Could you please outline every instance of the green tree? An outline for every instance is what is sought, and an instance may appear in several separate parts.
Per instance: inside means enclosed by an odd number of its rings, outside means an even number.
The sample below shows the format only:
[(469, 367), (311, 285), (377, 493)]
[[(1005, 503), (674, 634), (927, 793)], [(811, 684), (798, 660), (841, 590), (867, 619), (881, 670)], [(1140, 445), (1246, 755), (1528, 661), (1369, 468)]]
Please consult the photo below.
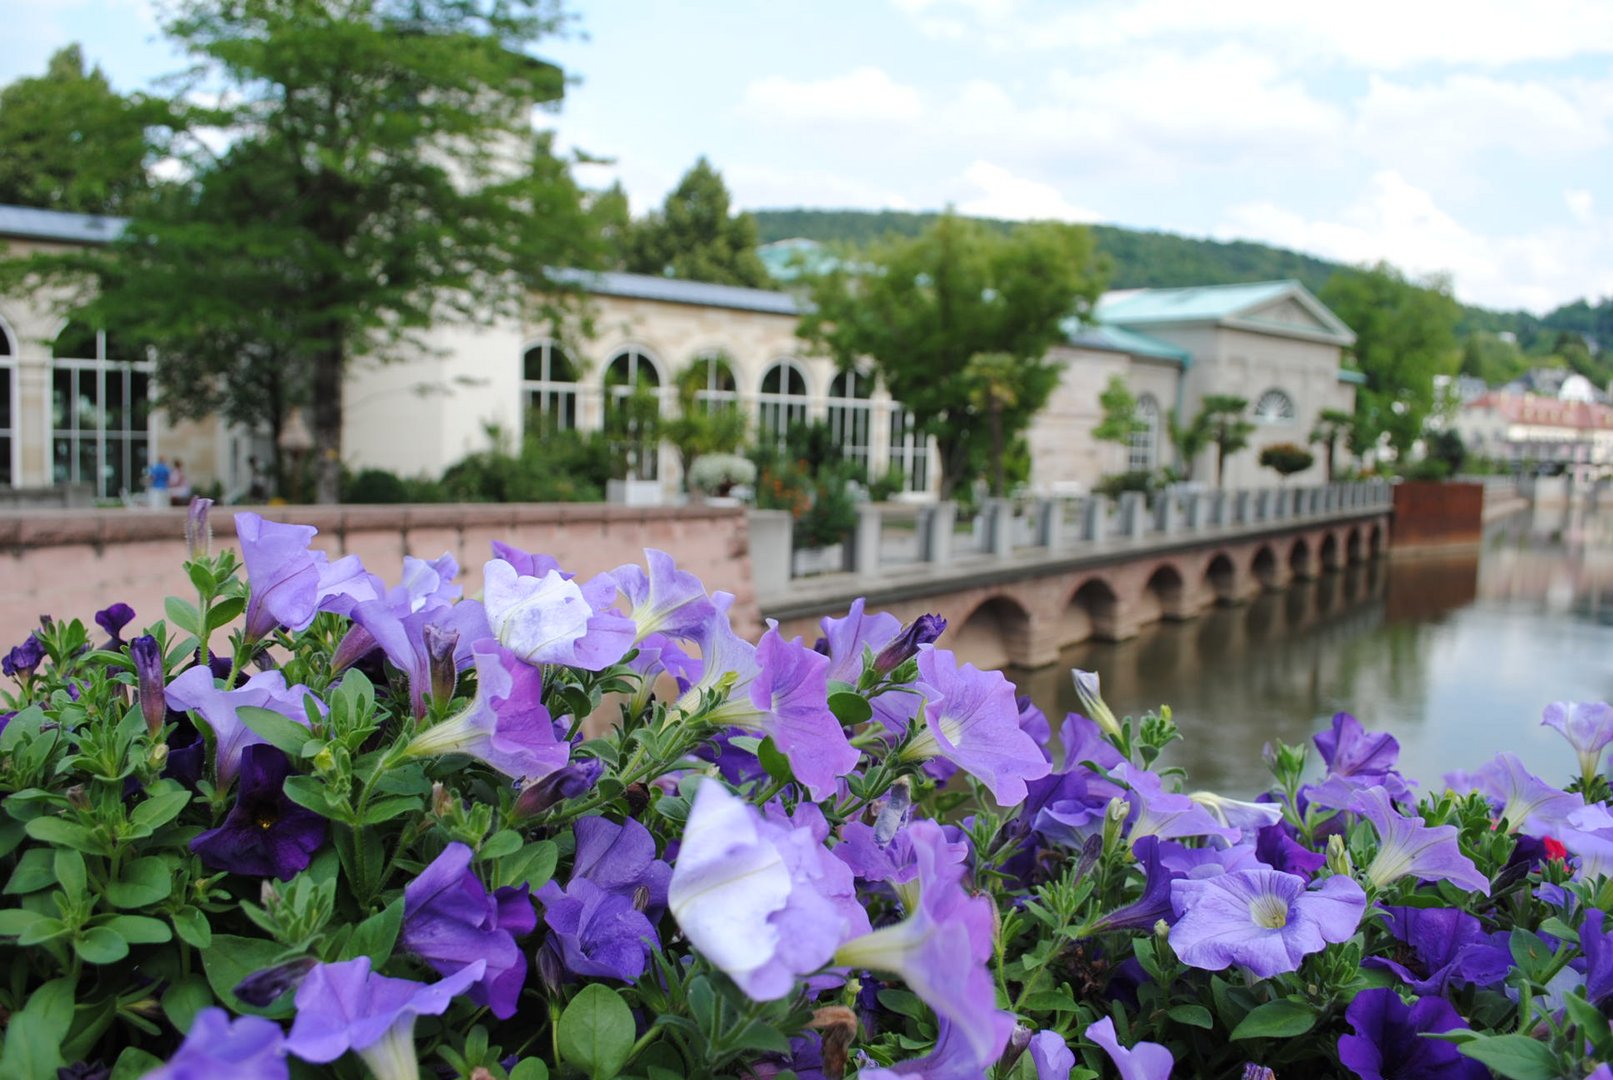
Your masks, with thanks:
[(1513, 341), (1505, 339), (1494, 333), (1476, 330), (1463, 340), (1459, 374), (1480, 378), (1489, 386), (1501, 385), (1521, 376), (1529, 368), (1529, 360)]
[(708, 367), (713, 362), (727, 363), (704, 357), (696, 360), (674, 379), (679, 414), (661, 423), (661, 435), (673, 445), (679, 456), (684, 488), (688, 491), (691, 467), (695, 459), (704, 455), (736, 452), (743, 446), (747, 432), (747, 420), (736, 401), (705, 402), (699, 399), (699, 392), (706, 388)]
[(1384, 262), (1374, 266), (1336, 273), (1319, 296), (1358, 335), (1353, 350), (1356, 365), (1368, 380), (1358, 389), (1356, 403), (1358, 444), (1373, 445), (1385, 434), (1398, 455), (1405, 455), (1421, 434), (1424, 421), (1434, 405), (1434, 375), (1455, 372), (1458, 356), (1454, 331), (1462, 309), (1452, 297), (1448, 280), (1436, 277), (1418, 285)]
[(1167, 416), (1167, 434), (1177, 454), (1177, 470), (1181, 478), (1191, 478), (1198, 459), (1209, 445), (1210, 431), (1203, 423), (1195, 422), (1183, 423), (1179, 411), (1173, 408)]
[(965, 367), (964, 376), (969, 384), (971, 405), (975, 410), (986, 412), (990, 437), (989, 454), (993, 495), (1001, 498), (1006, 493), (1005, 458), (1007, 452), (1003, 416), (1018, 405), (1029, 370), (1012, 353), (979, 353), (971, 358)]
[(1258, 459), (1260, 464), (1277, 472), (1282, 479), (1286, 480), (1289, 476), (1307, 470), (1314, 462), (1314, 455), (1307, 449), (1292, 443), (1278, 443), (1267, 446), (1261, 450)]
[(1047, 223), (1023, 224), (1004, 234), (948, 213), (915, 238), (890, 238), (804, 280), (811, 303), (797, 333), (846, 367), (865, 357), (874, 361), (893, 397), (912, 410), (922, 431), (936, 438), (941, 457), (943, 497), (950, 497), (969, 472), (971, 460), (986, 461), (990, 431), (984, 431), (965, 371), (971, 359), (980, 353), (1007, 353), (1017, 361), (1018, 398), (1014, 406), (1001, 408), (1000, 421), (1005, 441), (1028, 425), (1056, 386), (1059, 371), (1046, 360), (1047, 349), (1062, 338), (1065, 319), (1085, 312), (1100, 290), (1100, 273), (1089, 232), (1078, 226)]
[[(560, 97), (563, 74), (523, 51), (555, 26), (558, 16), (545, 0), (469, 0), (423, 5), (412, 0), (184, 0), (167, 20), (164, 29), (227, 89), (226, 105), (206, 119), (240, 134), (218, 160), (199, 164), (181, 199), (165, 200), (160, 212), (137, 214), (122, 239), (96, 258), (64, 269), (89, 272), (99, 290), (88, 311), (102, 325), (186, 326), (194, 344), (158, 350), (159, 376), (170, 408), (199, 411), (217, 399), (209, 376), (229, 379), (236, 364), (257, 378), (269, 364), (311, 404), (319, 501), (339, 497), (344, 380), (353, 358), (382, 361), (419, 353), (422, 332), (446, 319), (559, 318), (566, 291), (544, 268), (588, 264), (595, 255), (580, 194), (546, 138), (531, 133), (533, 104)], [(208, 340), (262, 343), (242, 358)]]
[(115, 92), (98, 66), (87, 70), (80, 46), (72, 45), (52, 55), (44, 76), (20, 79), (0, 90), (0, 203), (74, 212), (120, 214), (134, 207), (152, 188), (148, 167), (158, 150), (164, 129), (173, 119), (165, 101), (139, 95), (125, 97)]
[(1224, 486), (1225, 463), (1228, 457), (1246, 448), (1255, 426), (1246, 418), (1248, 400), (1234, 395), (1206, 395), (1193, 424), (1201, 430), (1202, 446), (1214, 445), (1217, 450), (1216, 487)]
[(1351, 414), (1338, 409), (1324, 408), (1320, 413), (1309, 435), (1309, 442), (1324, 446), (1326, 483), (1332, 483), (1334, 478), (1336, 453), (1338, 443), (1349, 435), (1356, 419)]
[(1102, 419), (1092, 430), (1093, 437), (1101, 441), (1113, 442), (1128, 447), (1133, 437), (1147, 428), (1147, 423), (1137, 415), (1138, 400), (1130, 391), (1123, 378), (1117, 375), (1110, 377), (1099, 397)]
[(730, 195), (718, 171), (702, 156), (667, 197), (661, 210), (648, 215), (626, 232), (624, 268), (632, 272), (736, 286), (767, 287), (772, 282), (755, 249), (758, 243), (755, 220), (748, 214), (731, 215)]

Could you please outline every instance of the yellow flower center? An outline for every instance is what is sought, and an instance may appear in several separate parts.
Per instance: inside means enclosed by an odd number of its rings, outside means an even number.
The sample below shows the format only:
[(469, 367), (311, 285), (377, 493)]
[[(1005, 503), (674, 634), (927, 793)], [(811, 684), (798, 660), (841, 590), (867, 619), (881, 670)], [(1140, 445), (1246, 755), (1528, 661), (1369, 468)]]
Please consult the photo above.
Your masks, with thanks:
[(1270, 895), (1263, 895), (1249, 902), (1251, 916), (1256, 925), (1269, 929), (1280, 929), (1286, 926), (1288, 919), (1288, 906), (1281, 898)]

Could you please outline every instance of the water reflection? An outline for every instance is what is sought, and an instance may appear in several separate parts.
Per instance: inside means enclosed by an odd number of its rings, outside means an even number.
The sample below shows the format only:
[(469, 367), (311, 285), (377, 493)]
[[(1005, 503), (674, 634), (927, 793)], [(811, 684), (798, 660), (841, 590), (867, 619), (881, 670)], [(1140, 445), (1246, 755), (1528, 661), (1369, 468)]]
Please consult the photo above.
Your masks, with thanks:
[(1492, 530), (1479, 556), (1428, 558), (1357, 566), (1182, 623), (1159, 623), (1127, 643), (1085, 643), (1065, 651), (1060, 666), (1011, 675), (1055, 718), (1075, 707), (1070, 666), (1100, 671), (1106, 696), (1118, 712), (1138, 713), (1169, 702), (1187, 738), (1169, 760), (1187, 767), (1196, 785), (1249, 794), (1267, 781), (1259, 750), (1269, 739), (1306, 740), (1338, 710), (1354, 711), (1369, 728), (1391, 730), (1400, 740), (1407, 773), (1435, 783), (1445, 771), (1474, 768), (1502, 748), (1516, 751), (1536, 770), (1553, 779), (1567, 779), (1574, 757), (1556, 734), (1538, 726), (1541, 709), (1553, 699), (1613, 700), (1613, 515), (1558, 508), (1523, 513)]

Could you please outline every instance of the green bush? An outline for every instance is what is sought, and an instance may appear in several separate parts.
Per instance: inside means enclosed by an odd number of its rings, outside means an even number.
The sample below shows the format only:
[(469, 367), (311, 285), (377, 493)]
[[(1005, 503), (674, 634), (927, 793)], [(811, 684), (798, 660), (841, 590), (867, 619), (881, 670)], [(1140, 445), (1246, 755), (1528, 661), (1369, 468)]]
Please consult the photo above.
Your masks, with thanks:
[(1258, 462), (1264, 467), (1272, 469), (1285, 479), (1289, 476), (1304, 471), (1312, 466), (1315, 459), (1314, 454), (1305, 448), (1294, 443), (1279, 443), (1268, 446), (1261, 450)]
[(607, 481), (612, 477), (615, 460), (611, 442), (604, 432), (553, 431), (529, 431), (518, 452), (513, 455), (495, 430), (493, 449), (473, 454), (450, 466), (440, 482), (444, 494), (451, 501), (484, 502), (602, 502)]
[(1126, 492), (1140, 492), (1151, 495), (1159, 488), (1159, 477), (1155, 472), (1148, 470), (1130, 470), (1124, 472), (1103, 476), (1094, 487), (1094, 492), (1114, 499)]
[(408, 501), (408, 491), (404, 481), (393, 473), (386, 470), (370, 468), (362, 470), (346, 479), (343, 487), (342, 500), (347, 503), (378, 504), (400, 503)]

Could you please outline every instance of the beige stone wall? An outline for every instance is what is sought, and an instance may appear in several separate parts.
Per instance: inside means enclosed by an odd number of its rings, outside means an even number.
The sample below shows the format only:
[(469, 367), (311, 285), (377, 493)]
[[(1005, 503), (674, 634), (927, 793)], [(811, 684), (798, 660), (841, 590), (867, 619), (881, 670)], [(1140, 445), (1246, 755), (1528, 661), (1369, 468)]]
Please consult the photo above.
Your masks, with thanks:
[(1154, 456), (1156, 466), (1170, 463), (1172, 456), (1165, 420), (1175, 402), (1180, 369), (1172, 363), (1138, 358), (1115, 352), (1057, 347), (1048, 356), (1061, 367), (1060, 383), (1026, 434), (1032, 458), (1031, 488), (1038, 493), (1073, 493), (1089, 490), (1101, 477), (1127, 469), (1128, 448), (1095, 439), (1091, 430), (1103, 419), (1099, 397), (1112, 377), (1122, 377), (1134, 396), (1151, 395), (1160, 409)]

